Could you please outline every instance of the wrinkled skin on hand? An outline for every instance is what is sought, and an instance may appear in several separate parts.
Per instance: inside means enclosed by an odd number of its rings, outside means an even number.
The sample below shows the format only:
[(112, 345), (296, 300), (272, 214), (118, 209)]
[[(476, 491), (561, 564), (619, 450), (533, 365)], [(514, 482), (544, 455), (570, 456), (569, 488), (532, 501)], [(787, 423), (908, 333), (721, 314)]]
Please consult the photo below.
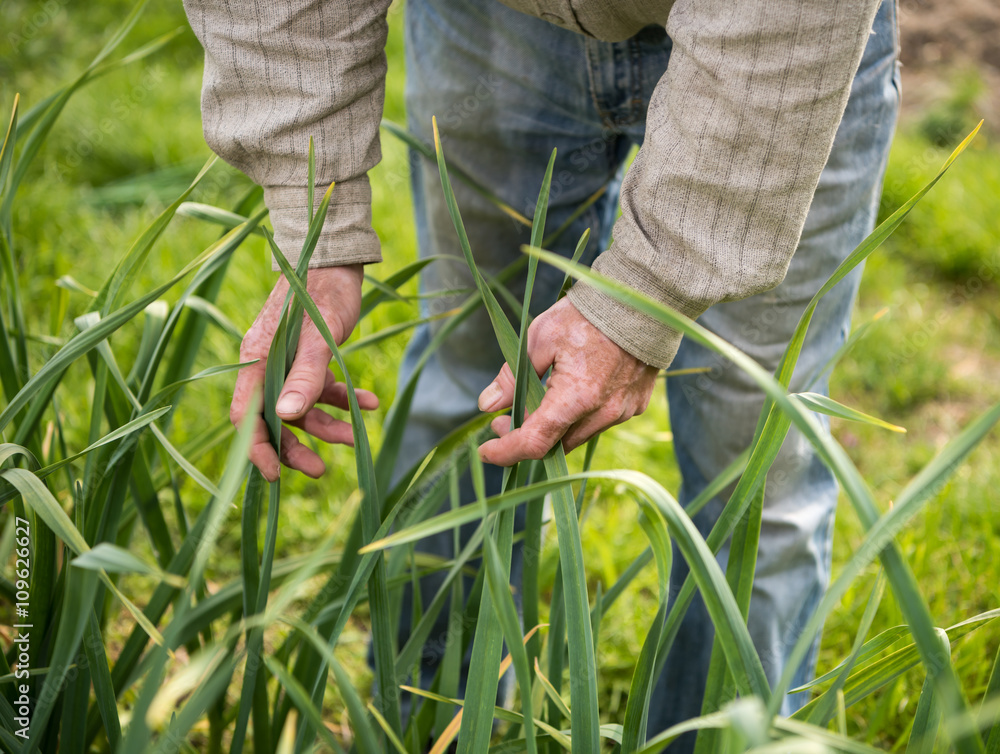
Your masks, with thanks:
[[(230, 420), (237, 425), (249, 411), (257, 413), (248, 457), (268, 481), (278, 480), (281, 463), (316, 479), (324, 473), (325, 465), (318, 455), (300, 441), (287, 426), (282, 427), (280, 461), (270, 443), (266, 426), (261, 416), (262, 400), (259, 396), (256, 405), (250, 405), (253, 394), (261, 395), (268, 353), (281, 317), (281, 312), (289, 287), (283, 275), (277, 282), (253, 324), (245, 335), (240, 348), (240, 361), (259, 361), (239, 371), (230, 411)], [(328, 366), (333, 355), (308, 315), (305, 316), (295, 357), (276, 406), (278, 415), (286, 425), (298, 428), (324, 442), (353, 445), (351, 423), (337, 419), (319, 407), (324, 404), (344, 410), (349, 409), (345, 384), (336, 381)], [(338, 345), (347, 339), (356, 325), (360, 309), (363, 265), (350, 265), (309, 270), (306, 289), (314, 300)], [(356, 394), (360, 407), (367, 411), (378, 407), (378, 398), (371, 392), (358, 389)]]
[[(500, 437), (488, 441), (479, 447), (480, 457), (486, 462), (506, 467), (523, 460), (540, 459), (561, 440), (567, 453), (608, 427), (624, 422), (647, 409), (659, 370), (640, 361), (622, 349), (590, 323), (566, 297), (533, 320), (527, 335), (527, 352), (532, 365), (540, 377), (552, 366), (544, 398), (538, 409), (526, 417), (522, 426), (512, 431), (509, 416), (496, 417), (491, 428)], [(510, 366), (505, 364), (493, 383), (479, 396), (479, 409), (491, 412), (510, 407), (513, 401), (514, 377)]]

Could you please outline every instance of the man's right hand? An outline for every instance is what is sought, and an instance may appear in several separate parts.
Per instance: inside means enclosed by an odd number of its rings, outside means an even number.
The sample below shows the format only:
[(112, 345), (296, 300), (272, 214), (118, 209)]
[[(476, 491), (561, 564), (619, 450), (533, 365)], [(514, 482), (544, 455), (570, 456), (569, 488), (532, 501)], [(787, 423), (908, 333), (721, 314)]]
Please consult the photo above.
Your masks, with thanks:
[[(250, 410), (257, 415), (248, 457), (268, 481), (277, 481), (281, 463), (316, 479), (324, 473), (325, 465), (318, 455), (300, 441), (288, 427), (282, 427), (280, 461), (272, 446), (261, 414), (262, 402), (250, 406), (253, 394), (260, 395), (264, 380), (267, 356), (278, 324), (289, 286), (283, 275), (277, 282), (255, 321), (244, 337), (240, 350), (241, 361), (259, 361), (239, 371), (229, 417), (237, 425)], [(287, 424), (298, 428), (324, 442), (353, 445), (353, 433), (349, 422), (336, 419), (316, 406), (323, 403), (348, 411), (346, 385), (337, 382), (328, 367), (333, 354), (309, 316), (305, 314), (297, 351), (276, 406), (278, 416)], [(308, 272), (306, 289), (314, 300), (338, 346), (346, 340), (356, 325), (360, 310), (363, 264), (313, 269)], [(376, 409), (380, 402), (372, 392), (358, 389), (356, 394), (360, 407), (366, 410)]]

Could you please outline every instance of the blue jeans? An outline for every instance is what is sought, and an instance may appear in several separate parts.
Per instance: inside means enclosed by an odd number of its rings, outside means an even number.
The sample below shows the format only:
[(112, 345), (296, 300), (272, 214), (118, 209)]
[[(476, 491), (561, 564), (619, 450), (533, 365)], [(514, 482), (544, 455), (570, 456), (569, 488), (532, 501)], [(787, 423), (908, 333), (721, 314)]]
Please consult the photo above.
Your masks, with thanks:
[[(431, 143), (431, 117), (436, 114), (449, 160), (530, 218), (551, 149), (558, 148), (547, 228), (559, 228), (595, 191), (607, 191), (563, 233), (552, 250), (568, 256), (586, 227), (593, 233), (583, 261), (588, 263), (609, 244), (625, 157), (633, 145), (641, 145), (649, 97), (668, 64), (672, 44), (662, 28), (649, 27), (625, 42), (604, 44), (510, 10), (495, 0), (409, 0), (407, 7), (407, 105), (410, 130), (426, 143)], [(773, 371), (807, 302), (842, 260), (873, 229), (883, 175), (898, 108), (894, 0), (884, 0), (786, 280), (770, 292), (711, 308), (698, 321)], [(837, 484), (809, 444), (793, 429), (768, 476), (749, 627), (770, 682), (776, 681), (801, 629), (828, 585)], [(675, 368), (710, 367), (709, 373), (669, 378), (667, 390), (675, 450), (682, 477), (679, 501), (688, 502), (751, 442), (763, 397), (742, 371), (685, 338), (674, 363)], [(398, 467), (402, 471), (420, 460), (443, 435), (478, 413), (477, 396), (504, 363), (485, 312), (479, 311), (438, 350), (421, 375)], [(703, 603), (695, 598), (651, 698), (649, 735), (700, 713), (713, 631)], [(425, 269), (423, 292), (473, 288), (443, 198), (436, 165), (414, 153), (411, 164), (420, 254), (457, 256), (456, 263), (435, 262)], [(826, 376), (817, 372), (845, 340), (860, 276), (858, 268), (825, 297), (817, 310), (791, 389), (826, 392)], [(475, 256), (486, 273), (495, 274), (516, 259), (529, 231), (458, 180), (453, 182)], [(554, 303), (563, 274), (542, 265), (531, 304), (534, 315)], [(439, 324), (428, 324), (416, 331), (401, 369), (404, 382)], [(730, 489), (694, 516), (698, 528), (707, 535), (729, 495)], [(425, 314), (441, 313), (459, 304), (468, 293), (425, 299)], [(448, 533), (421, 545), (445, 557), (452, 556), (452, 535)], [(675, 594), (688, 569), (678, 553), (671, 578)], [(816, 648), (794, 677), (802, 683), (813, 673)], [(782, 712), (789, 714), (806, 700), (786, 698)], [(496, 492), (501, 477), (494, 468), (487, 480)], [(424, 605), (437, 588), (429, 580)], [(516, 296), (523, 292), (523, 281), (510, 286)], [(437, 657), (426, 657), (430, 677)], [(691, 745), (693, 739), (676, 744), (677, 752)]]

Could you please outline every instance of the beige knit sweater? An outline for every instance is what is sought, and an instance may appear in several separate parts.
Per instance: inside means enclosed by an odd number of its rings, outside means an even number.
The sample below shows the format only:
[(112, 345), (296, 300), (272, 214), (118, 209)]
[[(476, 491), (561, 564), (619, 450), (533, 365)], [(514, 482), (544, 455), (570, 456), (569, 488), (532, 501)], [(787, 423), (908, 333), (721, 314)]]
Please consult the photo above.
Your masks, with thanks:
[[(622, 215), (614, 227), (614, 242), (593, 267), (694, 318), (716, 302), (743, 298), (773, 287), (783, 279), (844, 108), (880, 0), (535, 0), (507, 0), (510, 6), (583, 34), (607, 40), (623, 40), (649, 23), (665, 24), (673, 45), (669, 68), (656, 88), (648, 112), (645, 141), (621, 188)], [(206, 140), (220, 156), (263, 186), (278, 244), (293, 263), (306, 233), (307, 143), (311, 134), (317, 143), (317, 185), (337, 184), (326, 226), (311, 265), (328, 266), (381, 260), (379, 241), (371, 226), (371, 195), (367, 172), (381, 159), (378, 132), (384, 93), (387, 0), (184, 0), (189, 19), (206, 52), (202, 105)], [(617, 344), (649, 364), (666, 368), (676, 353), (681, 335), (579, 283), (569, 295), (578, 309)]]

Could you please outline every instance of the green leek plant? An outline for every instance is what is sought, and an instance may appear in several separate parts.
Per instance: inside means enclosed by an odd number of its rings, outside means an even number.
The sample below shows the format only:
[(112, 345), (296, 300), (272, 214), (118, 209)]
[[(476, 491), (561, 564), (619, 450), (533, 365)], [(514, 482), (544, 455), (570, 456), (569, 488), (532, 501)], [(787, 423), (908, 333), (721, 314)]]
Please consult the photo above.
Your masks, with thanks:
[[(386, 752), (446, 751), (454, 741), (459, 752), (659, 752), (684, 731), (698, 731), (698, 751), (874, 751), (844, 731), (845, 710), (918, 666), (926, 676), (907, 744), (907, 751), (1000, 752), (1000, 674), (995, 664), (984, 704), (977, 712), (954, 670), (950, 647), (958, 638), (993, 624), (1000, 610), (973, 615), (950, 627), (936, 627), (896, 537), (1000, 420), (1000, 405), (973, 421), (912, 479), (885, 514), (843, 449), (819, 428), (815, 411), (896, 431), (896, 426), (816, 394), (787, 392), (815, 306), (826, 291), (877, 248), (973, 139), (964, 140), (929, 184), (875, 230), (839, 268), (808, 307), (775, 375), (731, 346), (673, 310), (577, 264), (586, 234), (571, 261), (543, 250), (563, 229), (545, 233), (553, 160), (548, 162), (533, 218), (515, 217), (531, 227), (525, 299), (514, 302), (505, 285), (524, 265), (487, 279), (477, 268), (435, 123), (433, 145), (422, 144), (391, 123), (386, 128), (437, 163), (447, 205), (475, 284), (464, 304), (447, 313), (387, 416), (377, 449), (369, 439), (344, 356), (425, 321), (418, 318), (338, 348), (303, 285), (335, 185), (315, 209), (297, 266), (290, 266), (264, 225), (258, 190), (228, 209), (188, 201), (212, 164), (127, 249), (75, 323), (78, 330), (39, 364), (32, 362), (12, 228), (16, 191), (69, 97), (101, 73), (153, 53), (167, 40), (158, 40), (114, 61), (108, 60), (142, 12), (139, 5), (79, 79), (20, 117), (16, 98), (0, 153), (0, 503), (4, 505), (0, 554), (11, 560), (20, 528), (29, 527), (31, 576), (26, 600), (17, 583), (0, 581), (5, 600), (31, 604), (28, 648), (14, 642), (0, 653), (0, 750), (15, 752), (333, 751)], [(419, 371), (458, 323), (484, 306), (516, 379), (514, 423), (539, 404), (545, 389), (525, 358), (529, 300), (538, 263), (550, 264), (685, 334), (744, 370), (767, 396), (753, 444), (685, 511), (665, 487), (637, 469), (592, 469), (596, 439), (589, 442), (582, 471), (570, 474), (562, 448), (505, 472), (502, 492), (488, 498), (476, 449), (494, 416), (479, 417), (448, 435), (422, 463), (393, 475)], [(268, 483), (246, 461), (248, 434), (225, 425), (197, 427), (192, 438), (179, 442), (170, 419), (198, 382), (234, 372), (242, 364), (221, 364), (193, 373), (208, 328), (233, 329), (215, 304), (230, 262), (250, 236), (264, 238), (291, 286), (281, 324), (268, 357), (263, 414), (275, 444), (281, 433), (274, 409), (305, 316), (317, 323), (348, 389), (360, 503), (344, 545), (336, 549), (333, 534), (306, 555), (280, 558), (277, 543), (284, 516), (280, 482)], [(881, 569), (850, 653), (838, 666), (797, 691), (812, 691), (812, 700), (788, 720), (776, 715), (791, 675), (770, 686), (746, 628), (766, 473), (792, 426), (804, 435), (834, 472), (867, 535), (835, 578), (791, 655), (794, 668), (848, 590), (876, 560)], [(646, 724), (651, 688), (695, 590), (701, 593), (717, 631), (702, 715), (649, 738)], [(596, 646), (609, 608), (652, 560), (659, 577), (658, 605), (636, 658), (624, 716), (611, 720), (600, 708)], [(608, 590), (589, 590), (580, 519), (584, 490), (597, 479), (626, 489), (649, 546)], [(220, 226), (221, 237), (162, 283), (137, 296), (132, 292), (139, 270), (176, 216)], [(556, 579), (550, 600), (544, 596), (540, 557), (525, 560), (522, 622), (507, 583), (515, 539), (540, 552), (546, 496), (555, 528)], [(336, 646), (358, 615), (370, 624), (377, 695), (372, 700), (337, 658)], [(412, 676), (435, 621), (446, 610), (451, 631), (440, 671), (425, 690)], [(205, 574), (227, 526), (240, 531), (241, 566), (236, 579), (207, 590)], [(409, 265), (383, 280), (368, 279), (361, 317), (400, 297), (399, 290), (429, 264), (450, 263), (434, 258)], [(429, 603), (415, 605), (410, 638), (398, 647), (395, 628), (403, 590), (428, 573), (440, 573), (440, 587)], [(413, 558), (414, 541), (471, 524), (475, 533), (450, 562)], [(701, 537), (688, 515), (735, 481), (735, 489), (710, 536)], [(90, 422), (82, 448), (65, 433), (61, 406), (66, 395), (88, 404)], [(906, 623), (868, 636), (884, 596), (891, 591)], [(667, 580), (675, 547), (690, 567), (689, 583), (669, 602)], [(331, 725), (327, 688), (335, 687), (346, 708), (350, 731)], [(517, 700), (510, 708), (496, 706), (500, 679), (508, 672), (516, 682)], [(229, 443), (225, 465), (208, 472), (197, 465), (208, 449)], [(456, 672), (470, 646), (474, 663), (465, 696), (457, 699)], [(459, 475), (469, 472), (477, 497), (463, 506), (457, 495)], [(131, 326), (143, 334), (133, 349), (111, 341), (113, 334)], [(469, 176), (460, 179), (509, 214), (515, 212)], [(70, 368), (87, 370), (87, 396), (66, 380)], [(514, 532), (513, 510), (528, 505), (528, 528)], [(714, 555), (731, 540), (729, 566), (723, 572)], [(242, 489), (238, 525), (226, 521)], [(405, 691), (414, 705), (405, 721), (400, 698)]]

